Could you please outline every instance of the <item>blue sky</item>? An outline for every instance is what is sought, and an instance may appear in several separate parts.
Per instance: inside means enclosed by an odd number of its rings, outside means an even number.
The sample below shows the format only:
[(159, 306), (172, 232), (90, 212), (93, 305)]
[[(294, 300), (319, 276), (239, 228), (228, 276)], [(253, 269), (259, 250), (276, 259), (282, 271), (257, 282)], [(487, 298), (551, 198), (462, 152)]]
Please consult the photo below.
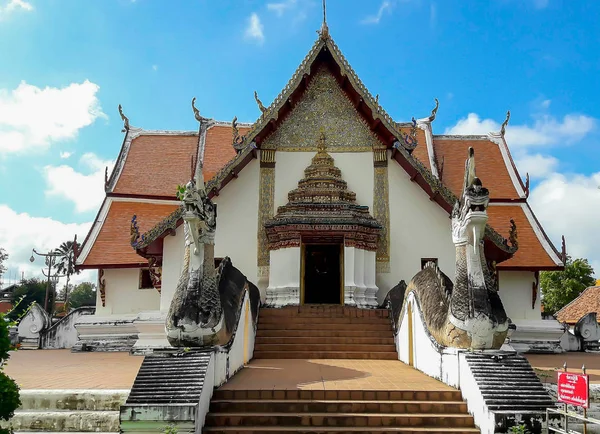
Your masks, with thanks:
[[(189, 102), (194, 95), (202, 115), (222, 120), (254, 121), (259, 113), (253, 98), (254, 89), (266, 105), (280, 92), (315, 40), (321, 19), (321, 0), (166, 0), (0, 0), (0, 244), (11, 253), (9, 277), (21, 270), (32, 276), (39, 268), (27, 262), (32, 247), (48, 249), (77, 232), (82, 240), (102, 200), (104, 168), (116, 159), (123, 137), (117, 106), (120, 102), (133, 125), (150, 129), (197, 129)], [(565, 233), (570, 253), (591, 259), (600, 275), (600, 227), (600, 154), (599, 149), (600, 31), (595, 21), (600, 14), (600, 2), (574, 2), (554, 0), (500, 0), (455, 2), (436, 0), (328, 0), (328, 21), (331, 34), (365, 84), (396, 120), (427, 117), (437, 96), (440, 106), (433, 133), (484, 133), (498, 129), (508, 108), (513, 112), (506, 137), (522, 176), (529, 171), (533, 180), (532, 207), (557, 246)]]

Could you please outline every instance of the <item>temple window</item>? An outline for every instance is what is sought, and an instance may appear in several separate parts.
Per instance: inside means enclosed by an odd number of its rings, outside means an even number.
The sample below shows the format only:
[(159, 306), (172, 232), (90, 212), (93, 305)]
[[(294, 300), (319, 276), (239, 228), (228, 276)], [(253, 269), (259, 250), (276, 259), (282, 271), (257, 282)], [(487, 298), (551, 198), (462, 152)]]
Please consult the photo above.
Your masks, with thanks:
[(140, 269), (139, 280), (139, 289), (152, 289), (153, 287), (152, 280), (151, 278), (149, 269), (145, 268), (147, 269)]
[(437, 267), (438, 263), (438, 258), (421, 258), (421, 269), (424, 269), (425, 265), (429, 262), (434, 262)]

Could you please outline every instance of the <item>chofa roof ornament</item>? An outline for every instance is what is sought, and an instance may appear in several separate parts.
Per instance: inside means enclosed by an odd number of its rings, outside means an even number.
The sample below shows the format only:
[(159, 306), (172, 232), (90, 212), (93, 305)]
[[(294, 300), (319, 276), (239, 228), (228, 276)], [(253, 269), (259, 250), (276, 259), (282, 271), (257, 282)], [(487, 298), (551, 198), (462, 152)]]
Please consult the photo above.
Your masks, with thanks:
[(130, 128), (129, 121), (128, 117), (124, 115), (121, 104), (119, 104), (118, 107), (118, 109), (120, 116), (124, 123), (124, 128), (123, 126), (122, 132), (126, 132), (129, 131)]
[(432, 111), (430, 116), (428, 117), (428, 121), (431, 122), (432, 122), (435, 120), (439, 106), (439, 100), (436, 98), (434, 98), (435, 102), (435, 106)]
[(500, 134), (503, 138), (505, 136), (506, 126), (507, 126), (510, 119), (510, 110), (508, 110), (507, 113), (505, 121), (503, 122), (501, 126)]
[(256, 89), (254, 92), (254, 97), (257, 104), (261, 112), (261, 115), (265, 113), (267, 110), (267, 109), (259, 98)]
[(195, 119), (199, 122), (201, 122), (207, 119), (207, 118), (202, 117), (199, 111), (195, 105), (196, 97), (193, 97), (191, 103), (192, 108), (194, 113)]
[(320, 36), (321, 39), (328, 39), (329, 37), (329, 31), (328, 26), (326, 20), (326, 0), (323, 0), (322, 2), (323, 16), (323, 20), (321, 28), (318, 32)]

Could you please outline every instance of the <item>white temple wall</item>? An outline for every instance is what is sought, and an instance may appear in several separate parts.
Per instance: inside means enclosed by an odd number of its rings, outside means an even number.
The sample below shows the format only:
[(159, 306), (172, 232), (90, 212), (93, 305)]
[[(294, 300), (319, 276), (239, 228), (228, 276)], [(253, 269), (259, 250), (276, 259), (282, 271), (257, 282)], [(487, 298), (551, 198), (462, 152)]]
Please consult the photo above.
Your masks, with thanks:
[(105, 283), (105, 296), (106, 306), (102, 307), (99, 290), (97, 296), (97, 309), (95, 315), (100, 316), (119, 314), (127, 314), (138, 313), (143, 311), (158, 310), (160, 306), (160, 295), (157, 290), (153, 288), (145, 289), (139, 289), (139, 268), (125, 268), (121, 269), (105, 269), (104, 273)]
[(258, 286), (257, 245), (258, 212), (259, 194), (259, 160), (252, 160), (240, 173), (238, 178), (231, 181), (217, 196), (213, 197), (213, 202), (217, 204), (217, 226), (215, 238), (215, 257), (230, 257), (234, 266), (240, 270), (251, 282)]
[[(329, 152), (334, 159), (335, 165), (342, 171), (342, 177), (347, 183), (350, 190), (356, 192), (357, 204), (369, 206), (372, 212), (374, 177), (373, 156), (372, 152), (355, 152), (341, 153)], [(274, 203), (276, 212), (278, 206), (282, 206), (288, 203), (288, 192), (296, 188), (299, 182), (304, 176), (304, 169), (308, 167), (316, 152), (277, 152), (276, 155)]]
[(421, 268), (421, 258), (438, 258), (438, 264), (444, 273), (454, 280), (455, 268), (455, 247), (452, 241), (451, 230), (451, 221), (447, 212), (436, 203), (430, 200), (427, 194), (415, 183), (411, 181), (408, 175), (401, 166), (394, 161), (390, 161), (388, 167), (390, 218), (390, 273), (381, 273), (377, 274), (378, 298), (379, 302), (383, 301), (387, 292), (401, 280), (405, 280), (407, 284)]
[(513, 321), (522, 320), (541, 320), (541, 301), (539, 287), (538, 289), (537, 296), (534, 308), (532, 310), (532, 285), (535, 281), (535, 277), (534, 272), (528, 271), (505, 271), (499, 270), (499, 294), (507, 314)]
[(161, 288), (160, 308), (161, 312), (168, 312), (181, 272), (183, 265), (183, 258), (185, 250), (184, 225), (182, 224), (176, 230), (176, 236), (168, 236), (164, 238), (163, 251), (162, 277)]

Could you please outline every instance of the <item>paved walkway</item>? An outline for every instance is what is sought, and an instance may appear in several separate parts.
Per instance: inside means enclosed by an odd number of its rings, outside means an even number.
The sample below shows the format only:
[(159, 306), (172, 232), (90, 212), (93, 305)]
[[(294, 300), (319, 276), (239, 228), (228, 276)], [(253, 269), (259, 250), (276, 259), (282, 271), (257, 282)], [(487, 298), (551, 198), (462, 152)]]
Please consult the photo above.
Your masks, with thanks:
[(119, 352), (108, 353), (102, 352), (71, 353), (70, 350), (22, 350), (15, 352), (11, 352), (11, 356), (6, 365), (5, 372), (14, 379), (22, 389), (131, 389), (137, 373), (144, 358), (140, 356), (131, 356), (127, 353)]
[(221, 388), (225, 390), (336, 390), (409, 390), (450, 391), (454, 389), (422, 373), (399, 361), (391, 360), (305, 360), (287, 359), (279, 360), (259, 359), (252, 361)]
[(562, 366), (566, 361), (569, 371), (581, 373), (581, 367), (585, 364), (587, 375), (589, 373), (590, 383), (600, 383), (600, 354), (576, 352), (570, 352), (561, 354), (526, 354), (526, 357), (534, 368), (540, 371), (544, 371), (541, 376), (542, 382), (549, 383), (556, 383), (557, 378), (555, 372), (557, 370), (562, 370)]

